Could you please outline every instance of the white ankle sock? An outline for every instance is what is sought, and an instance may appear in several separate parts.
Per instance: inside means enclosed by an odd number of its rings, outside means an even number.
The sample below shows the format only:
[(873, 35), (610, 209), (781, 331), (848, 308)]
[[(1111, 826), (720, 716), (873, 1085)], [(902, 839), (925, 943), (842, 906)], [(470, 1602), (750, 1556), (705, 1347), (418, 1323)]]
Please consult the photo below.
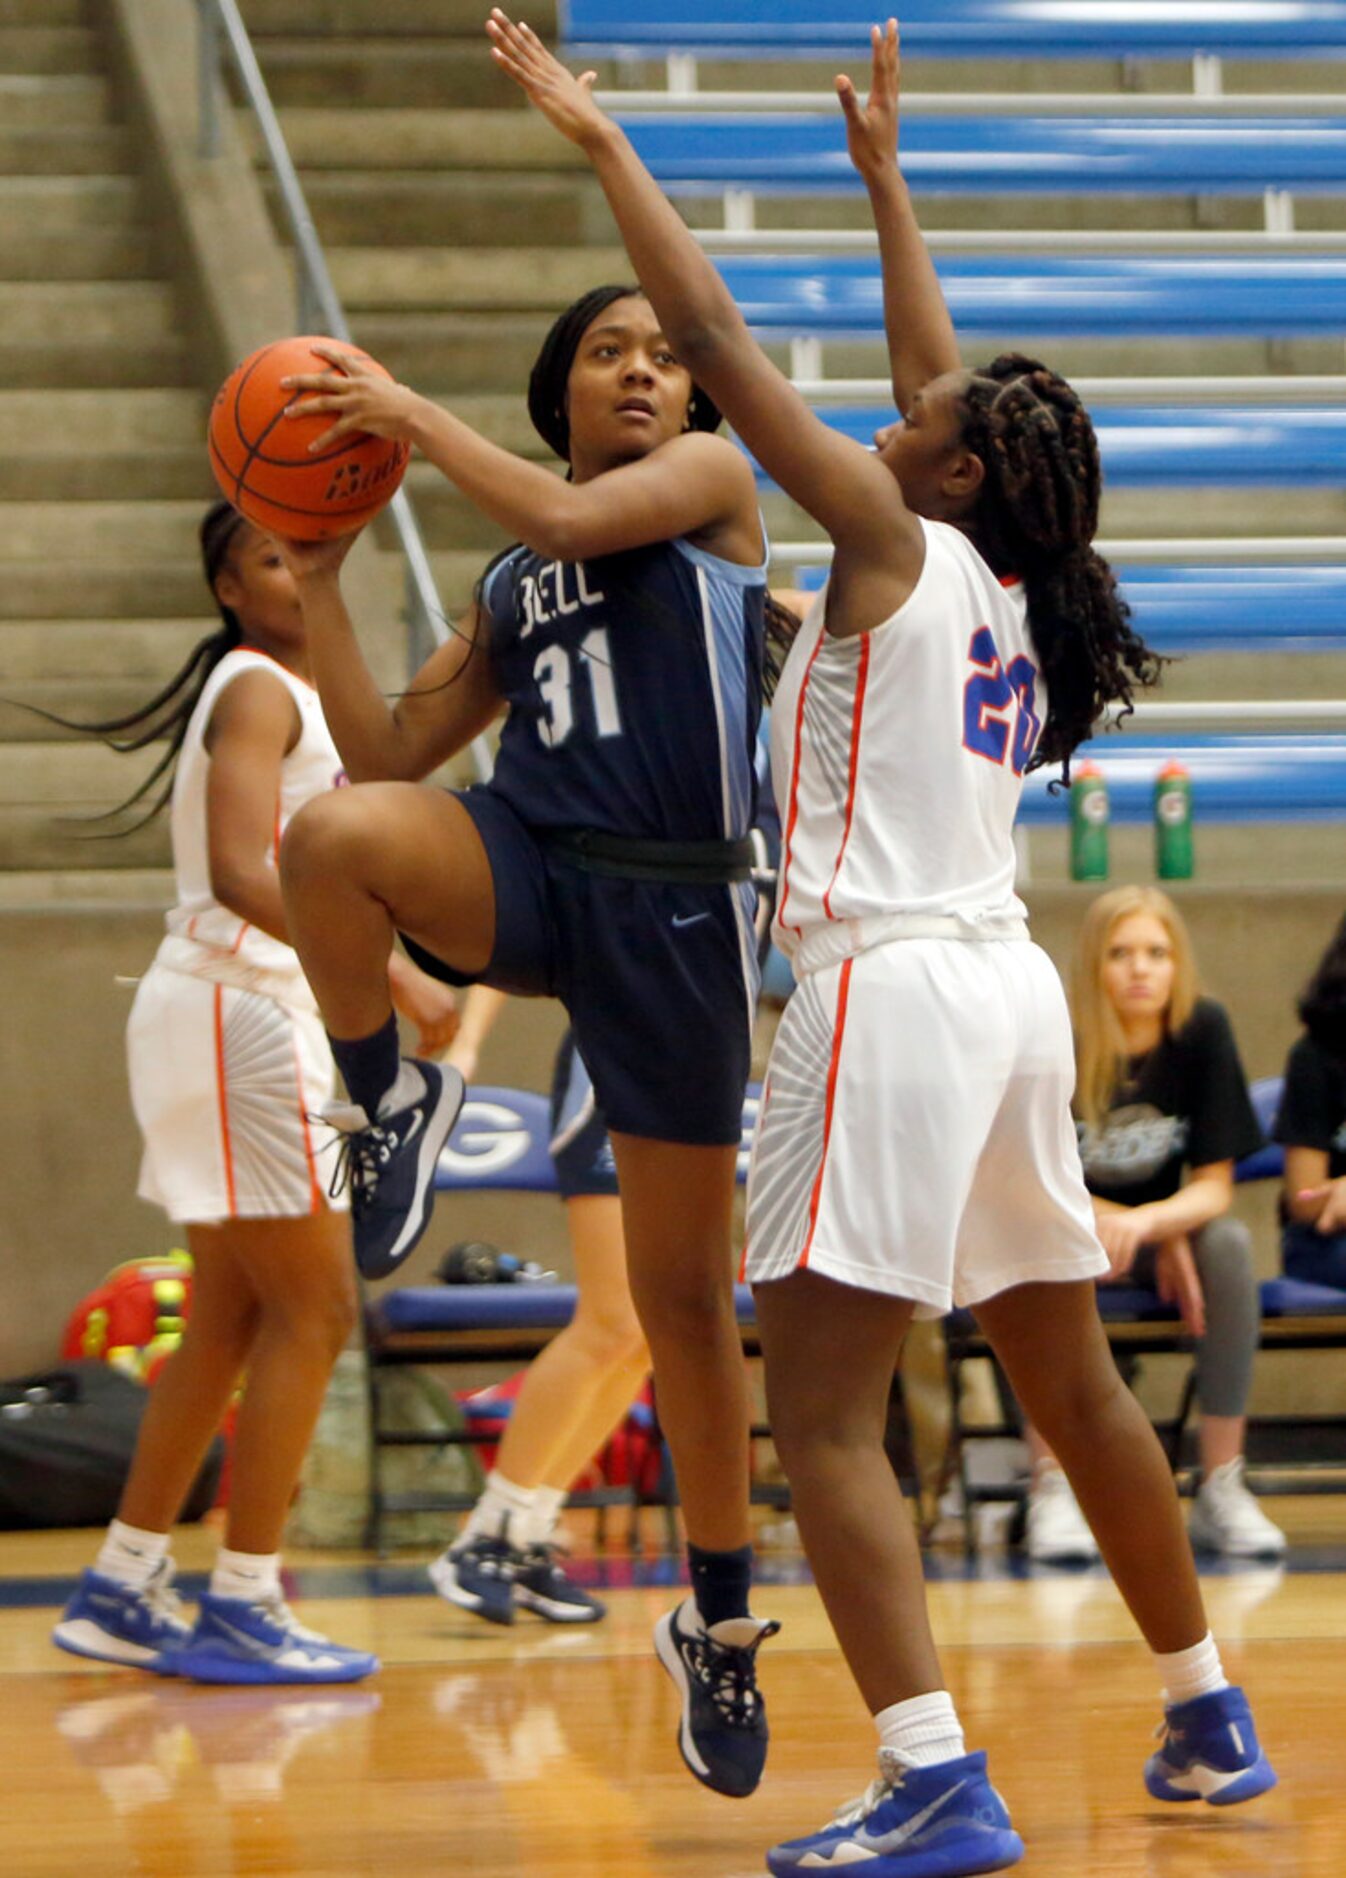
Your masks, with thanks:
[(567, 1490), (541, 1486), (534, 1490), (532, 1509), (522, 1524), (516, 1543), (523, 1545), (544, 1545), (550, 1542), (559, 1519), (561, 1509), (567, 1497)]
[(962, 1729), (950, 1693), (942, 1690), (921, 1695), (889, 1706), (875, 1715), (874, 1720), (879, 1733), (881, 1749), (908, 1767), (929, 1766), (962, 1757), (966, 1751)]
[(377, 1113), (379, 1118), (384, 1118), (412, 1105), (426, 1093), (426, 1083), (415, 1063), (406, 1058), (401, 1058), (397, 1079), (380, 1099)]
[(1200, 1642), (1184, 1650), (1166, 1654), (1154, 1652), (1153, 1659), (1163, 1684), (1163, 1698), (1167, 1706), (1175, 1706), (1229, 1686), (1222, 1665), (1218, 1648), (1209, 1630)]
[(107, 1578), (135, 1590), (142, 1590), (153, 1576), (167, 1552), (169, 1540), (167, 1533), (157, 1533), (135, 1528), (115, 1518), (110, 1523), (93, 1568)]
[(487, 1477), (486, 1486), (459, 1537), (458, 1544), (469, 1537), (506, 1538), (510, 1544), (518, 1546), (529, 1542), (524, 1536), (532, 1520), (538, 1489), (523, 1487), (509, 1480), (496, 1470)]
[(280, 1594), (280, 1554), (251, 1555), (221, 1547), (218, 1553), (209, 1588), (212, 1596), (255, 1601)]

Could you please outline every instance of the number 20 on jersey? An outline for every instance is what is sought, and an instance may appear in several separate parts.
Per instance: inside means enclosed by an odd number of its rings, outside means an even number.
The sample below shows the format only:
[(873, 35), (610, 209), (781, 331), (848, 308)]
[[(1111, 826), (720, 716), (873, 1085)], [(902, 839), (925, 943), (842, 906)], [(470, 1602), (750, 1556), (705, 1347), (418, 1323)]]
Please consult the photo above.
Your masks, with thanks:
[(1004, 667), (990, 628), (982, 625), (972, 636), (967, 657), (973, 669), (964, 687), (963, 747), (995, 764), (1002, 765), (1008, 760), (1015, 776), (1022, 776), (1037, 744), (1042, 726), (1034, 707), (1037, 667), (1023, 654), (1017, 655)]

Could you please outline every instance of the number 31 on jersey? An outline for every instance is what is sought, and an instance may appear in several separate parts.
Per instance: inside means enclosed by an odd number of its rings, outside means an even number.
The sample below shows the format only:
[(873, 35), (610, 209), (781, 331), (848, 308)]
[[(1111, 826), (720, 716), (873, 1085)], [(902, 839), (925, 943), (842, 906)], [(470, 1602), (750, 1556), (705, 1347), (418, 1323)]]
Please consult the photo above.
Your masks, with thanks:
[(967, 655), (973, 670), (964, 687), (963, 747), (995, 764), (1002, 765), (1008, 760), (1015, 776), (1023, 775), (1043, 728), (1034, 708), (1037, 669), (1028, 657), (1019, 653), (1004, 667), (990, 628), (982, 625), (972, 636)]

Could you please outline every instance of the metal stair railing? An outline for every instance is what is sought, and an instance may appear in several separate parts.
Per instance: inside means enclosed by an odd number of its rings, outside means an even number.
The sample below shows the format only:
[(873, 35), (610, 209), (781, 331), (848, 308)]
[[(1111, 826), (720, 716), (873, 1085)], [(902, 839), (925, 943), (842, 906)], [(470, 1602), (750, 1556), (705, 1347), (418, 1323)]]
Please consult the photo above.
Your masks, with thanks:
[[(254, 116), (277, 187), (296, 256), (298, 331), (325, 334), (341, 342), (355, 343), (330, 274), (323, 249), (248, 32), (235, 0), (197, 0), (199, 27), (199, 150), (203, 158), (218, 156), (221, 145), (221, 119), (228, 100), (223, 77), (225, 56), (231, 61), (247, 103)], [(450, 630), (407, 490), (402, 487), (387, 505), (403, 557), (409, 672), (419, 666), (428, 650), (447, 639)], [(469, 746), (479, 781), (487, 779), (493, 768), (490, 744), (480, 735)]]

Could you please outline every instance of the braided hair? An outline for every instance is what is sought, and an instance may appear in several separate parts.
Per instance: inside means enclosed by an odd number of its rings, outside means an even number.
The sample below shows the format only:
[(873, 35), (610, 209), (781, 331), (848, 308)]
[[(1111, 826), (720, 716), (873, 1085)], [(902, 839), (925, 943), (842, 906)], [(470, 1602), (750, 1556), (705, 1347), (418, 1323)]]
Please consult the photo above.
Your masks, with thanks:
[(1068, 784), (1071, 753), (1088, 737), (1107, 705), (1121, 704), (1123, 716), (1132, 709), (1134, 689), (1157, 683), (1163, 661), (1134, 630), (1110, 566), (1091, 546), (1097, 526), (1102, 481), (1097, 438), (1087, 411), (1069, 384), (1038, 361), (1018, 354), (1003, 354), (973, 373), (965, 391), (963, 443), (981, 459), (986, 472), (975, 515), (977, 543), (996, 572), (1019, 574), (1026, 589), (1029, 626), (1047, 689), (1048, 716), (1029, 768), (1060, 762)]
[[(145, 812), (127, 826), (108, 831), (116, 835), (131, 834), (154, 819), (171, 799), (178, 756), (193, 712), (212, 672), (228, 652), (242, 644), (244, 634), (234, 611), (215, 600), (222, 624), (197, 642), (176, 674), (148, 701), (125, 715), (94, 721), (74, 721), (46, 711), (39, 714), (64, 727), (95, 736), (119, 753), (133, 752), (165, 738), (168, 746), (142, 784), (119, 805), (89, 820), (100, 821), (126, 816), (162, 781), (162, 788)], [(228, 564), (230, 549), (246, 519), (226, 501), (218, 500), (205, 512), (199, 531), (203, 570), (213, 596), (216, 579)]]

